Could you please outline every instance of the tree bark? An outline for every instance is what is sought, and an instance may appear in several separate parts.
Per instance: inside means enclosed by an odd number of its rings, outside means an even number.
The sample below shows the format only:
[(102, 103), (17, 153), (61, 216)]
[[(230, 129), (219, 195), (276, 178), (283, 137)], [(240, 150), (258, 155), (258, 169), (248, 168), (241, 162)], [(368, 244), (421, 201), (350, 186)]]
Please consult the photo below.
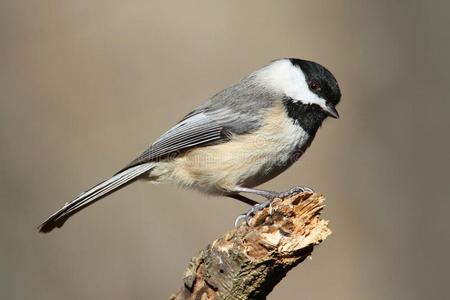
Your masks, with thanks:
[(287, 272), (310, 256), (315, 246), (322, 242), (331, 233), (327, 221), (320, 218), (320, 213), (323, 208), (324, 198), (318, 194), (305, 192), (281, 199), (275, 199), (271, 206), (264, 209), (256, 214), (251, 220), (249, 226), (242, 224), (211, 243), (196, 256), (192, 258), (184, 274), (184, 285), (177, 293), (171, 296), (171, 300), (197, 299), (201, 300), (224, 299), (265, 299), (277, 283), (281, 281)]

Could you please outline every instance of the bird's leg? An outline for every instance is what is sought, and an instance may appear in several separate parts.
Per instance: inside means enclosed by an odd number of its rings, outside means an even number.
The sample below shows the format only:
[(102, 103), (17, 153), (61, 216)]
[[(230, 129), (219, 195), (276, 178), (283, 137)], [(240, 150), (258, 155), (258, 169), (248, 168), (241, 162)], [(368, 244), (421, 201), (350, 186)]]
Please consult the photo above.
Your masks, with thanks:
[(252, 199), (246, 197), (242, 195), (238, 194), (234, 193), (236, 194), (229, 194), (225, 195), (231, 198), (235, 199), (252, 206), (259, 204), (258, 202)]
[(234, 190), (235, 192), (242, 193), (248, 193), (253, 194), (264, 197), (264, 198), (269, 199), (273, 199), (277, 197), (279, 193), (273, 191), (269, 191), (265, 190), (257, 189), (242, 187), (235, 187)]
[[(238, 216), (235, 221), (235, 227), (239, 224), (241, 220), (245, 220), (246, 224), (248, 225), (251, 218), (254, 214), (270, 205), (275, 198), (283, 198), (301, 192), (314, 192), (311, 188), (299, 186), (291, 188), (287, 191), (283, 192), (277, 192), (257, 189), (241, 187), (235, 187), (234, 192), (250, 193), (258, 195), (263, 197), (267, 199), (267, 200), (261, 203), (254, 204), (246, 213)], [(251, 200), (239, 194), (234, 194), (249, 200)], [(234, 198), (243, 201), (243, 200), (233, 197)], [(250, 204), (249, 201), (245, 203)]]
[(261, 196), (269, 200), (273, 200), (275, 198), (282, 198), (287, 197), (294, 194), (302, 192), (313, 192), (312, 188), (301, 186), (297, 186), (292, 188), (287, 191), (281, 192), (270, 191), (258, 189), (249, 188), (241, 187), (236, 187), (234, 188), (234, 192), (241, 193), (249, 193)]

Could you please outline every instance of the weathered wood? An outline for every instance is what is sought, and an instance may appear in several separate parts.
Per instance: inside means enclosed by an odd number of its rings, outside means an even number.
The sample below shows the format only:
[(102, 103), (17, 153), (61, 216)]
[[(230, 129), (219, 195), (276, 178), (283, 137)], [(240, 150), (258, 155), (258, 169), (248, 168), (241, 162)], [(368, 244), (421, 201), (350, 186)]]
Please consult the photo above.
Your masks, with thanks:
[(313, 248), (326, 238), (331, 232), (328, 226), (328, 221), (320, 219), (320, 213), (323, 208), (324, 199), (320, 194), (301, 193), (282, 199), (275, 199), (271, 206), (257, 213), (248, 226), (243, 224), (231, 230), (223, 236), (214, 241), (193, 258), (185, 271), (184, 278), (184, 286), (175, 294), (171, 296), (170, 300), (203, 299), (265, 299), (277, 283), (286, 275), (288, 271), (311, 255)]

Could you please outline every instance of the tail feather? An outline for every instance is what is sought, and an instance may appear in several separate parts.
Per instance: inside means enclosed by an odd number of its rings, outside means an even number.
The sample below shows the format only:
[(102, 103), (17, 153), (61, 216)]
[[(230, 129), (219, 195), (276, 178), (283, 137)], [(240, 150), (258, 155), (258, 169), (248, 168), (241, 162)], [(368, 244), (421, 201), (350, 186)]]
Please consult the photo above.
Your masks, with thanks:
[(100, 183), (83, 193), (73, 200), (67, 203), (59, 210), (53, 214), (38, 227), (38, 231), (45, 233), (52, 231), (55, 227), (61, 227), (68, 218), (79, 211), (99, 200), (111, 193), (123, 187), (139, 178), (139, 176), (151, 170), (155, 164), (151, 163), (146, 163), (127, 169)]

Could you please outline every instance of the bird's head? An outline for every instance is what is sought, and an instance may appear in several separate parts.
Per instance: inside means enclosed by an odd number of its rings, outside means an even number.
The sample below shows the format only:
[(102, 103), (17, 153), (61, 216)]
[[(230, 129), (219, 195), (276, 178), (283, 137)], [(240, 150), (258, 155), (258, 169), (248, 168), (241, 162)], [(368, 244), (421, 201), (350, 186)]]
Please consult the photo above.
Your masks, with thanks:
[(287, 58), (274, 61), (270, 64), (258, 72), (257, 77), (276, 92), (281, 94), (284, 100), (290, 106), (292, 110), (297, 110), (297, 114), (312, 113), (323, 119), (328, 116), (335, 118), (340, 118), (335, 106), (340, 102), (341, 94), (337, 81), (331, 72), (320, 64), (310, 61), (293, 58)]

